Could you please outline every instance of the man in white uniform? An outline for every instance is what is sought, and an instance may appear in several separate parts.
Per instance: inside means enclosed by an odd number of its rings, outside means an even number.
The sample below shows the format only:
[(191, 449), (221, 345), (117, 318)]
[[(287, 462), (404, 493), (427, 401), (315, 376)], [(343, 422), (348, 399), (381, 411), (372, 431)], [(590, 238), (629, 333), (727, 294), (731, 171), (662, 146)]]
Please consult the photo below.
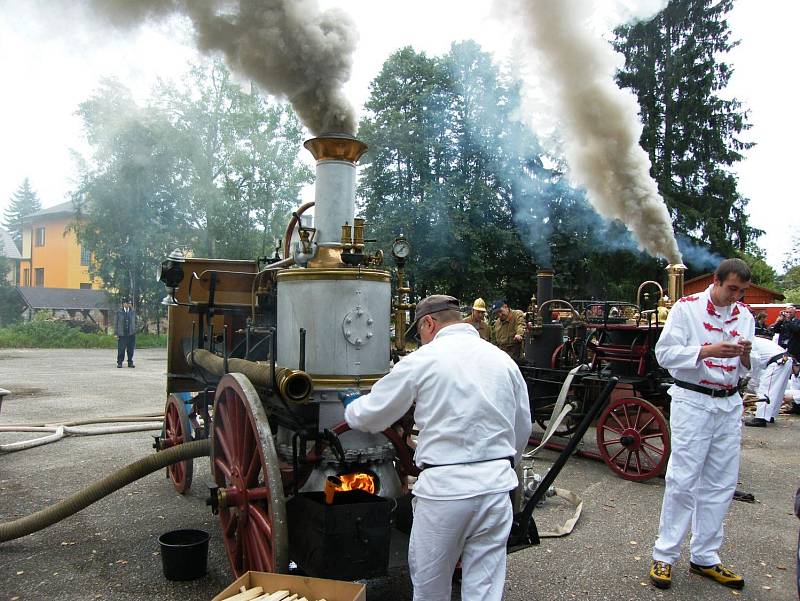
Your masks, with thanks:
[(792, 362), (785, 349), (769, 339), (756, 336), (753, 340), (752, 363), (752, 371), (751, 378), (748, 388), (752, 388), (758, 398), (755, 417), (745, 421), (745, 426), (760, 427), (766, 427), (767, 423), (774, 423), (780, 412), (783, 399), (792, 371)]
[(723, 539), (723, 520), (733, 495), (737, 481), (741, 432), (741, 398), (737, 390), (738, 379), (750, 370), (750, 353), (754, 336), (754, 319), (745, 304), (739, 302), (750, 283), (751, 275), (748, 266), (738, 258), (722, 261), (716, 271), (713, 284), (702, 293), (682, 298), (673, 306), (656, 346), (656, 357), (661, 366), (668, 369), (675, 383), (669, 390), (670, 397), (671, 453), (667, 469), (659, 532), (653, 551), (650, 579), (659, 589), (671, 586), (671, 569), (679, 556), (681, 546), (691, 523), (692, 528), (690, 570), (732, 588), (742, 588), (745, 580), (721, 564), (718, 551)]
[(414, 516), (409, 548), (409, 564), (415, 601), (450, 601), (452, 577), (459, 556), (462, 561), (462, 601), (501, 601), (506, 571), (506, 545), (513, 519), (509, 492), (519, 484), (513, 466), (520, 461), (531, 431), (531, 416), (526, 384), (516, 364), (506, 353), (481, 338), (473, 326), (461, 322), (458, 300), (447, 295), (433, 295), (418, 303), (414, 323), (423, 346), (397, 363), (366, 395), (340, 394), (346, 406), (345, 419), (352, 429), (378, 433), (398, 421), (415, 402), (414, 418), (419, 431), (414, 462), (423, 470), (414, 486)]

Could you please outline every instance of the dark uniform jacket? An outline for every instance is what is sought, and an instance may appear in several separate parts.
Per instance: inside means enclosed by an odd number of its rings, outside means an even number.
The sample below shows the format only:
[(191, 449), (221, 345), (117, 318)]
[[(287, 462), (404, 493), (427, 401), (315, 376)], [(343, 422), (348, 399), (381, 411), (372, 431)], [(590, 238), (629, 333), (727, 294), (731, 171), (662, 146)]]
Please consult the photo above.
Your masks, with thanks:
[(135, 335), (137, 325), (135, 311), (131, 308), (128, 312), (127, 318), (124, 308), (119, 308), (116, 314), (114, 332), (116, 336), (120, 336)]

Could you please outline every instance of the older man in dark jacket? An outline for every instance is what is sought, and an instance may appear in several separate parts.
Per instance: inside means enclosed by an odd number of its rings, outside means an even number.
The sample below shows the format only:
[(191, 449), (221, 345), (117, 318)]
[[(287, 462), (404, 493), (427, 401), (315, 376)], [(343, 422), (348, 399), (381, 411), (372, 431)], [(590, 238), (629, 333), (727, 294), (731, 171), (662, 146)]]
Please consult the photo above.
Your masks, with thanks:
[(118, 339), (117, 350), (117, 368), (122, 368), (123, 361), (127, 352), (127, 364), (129, 368), (134, 368), (133, 357), (135, 346), (136, 326), (137, 328), (136, 316), (129, 300), (125, 298), (122, 302), (122, 307), (118, 309), (115, 322), (115, 333)]

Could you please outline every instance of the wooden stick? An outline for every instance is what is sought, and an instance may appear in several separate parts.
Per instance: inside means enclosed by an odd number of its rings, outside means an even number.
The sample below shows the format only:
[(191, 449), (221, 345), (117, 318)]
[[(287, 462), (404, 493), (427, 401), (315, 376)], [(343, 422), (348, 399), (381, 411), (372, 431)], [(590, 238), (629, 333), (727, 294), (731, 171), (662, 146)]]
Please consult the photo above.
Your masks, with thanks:
[(256, 598), (263, 594), (263, 587), (256, 587), (249, 589), (245, 589), (245, 586), (240, 588), (245, 590), (237, 594), (227, 598), (222, 601), (251, 601)]

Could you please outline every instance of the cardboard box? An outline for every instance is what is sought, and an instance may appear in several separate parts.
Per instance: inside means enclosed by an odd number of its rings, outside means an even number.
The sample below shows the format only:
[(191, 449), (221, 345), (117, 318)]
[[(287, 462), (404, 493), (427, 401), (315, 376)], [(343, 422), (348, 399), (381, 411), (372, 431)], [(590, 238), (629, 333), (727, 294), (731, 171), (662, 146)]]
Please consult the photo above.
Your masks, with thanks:
[(299, 597), (305, 596), (309, 601), (315, 601), (323, 598), (327, 601), (366, 601), (366, 587), (362, 584), (334, 580), (279, 574), (248, 571), (211, 600), (214, 601), (221, 601), (240, 592), (240, 587), (250, 588), (259, 586), (263, 588), (265, 593), (280, 590), (289, 590), (291, 594), (297, 593)]

